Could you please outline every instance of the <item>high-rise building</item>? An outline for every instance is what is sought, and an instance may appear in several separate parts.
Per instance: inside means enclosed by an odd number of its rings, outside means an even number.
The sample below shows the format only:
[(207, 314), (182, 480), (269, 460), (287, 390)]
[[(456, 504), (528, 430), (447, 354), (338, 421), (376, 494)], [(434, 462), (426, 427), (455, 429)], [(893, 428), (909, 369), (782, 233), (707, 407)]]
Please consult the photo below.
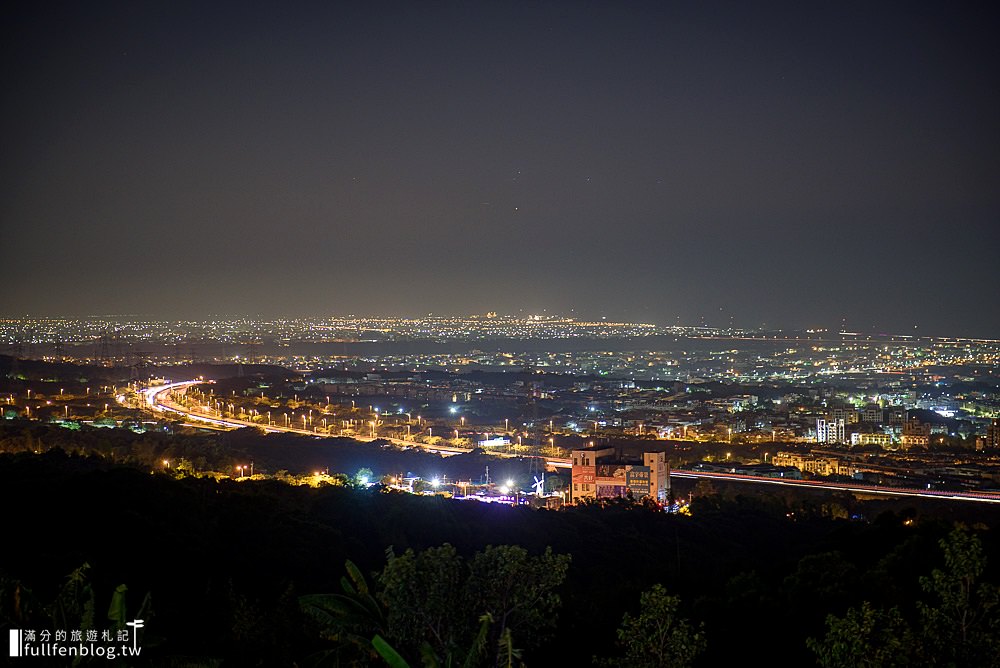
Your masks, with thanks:
[(987, 427), (986, 437), (984, 443), (984, 447), (988, 449), (996, 449), (1000, 448), (1000, 419), (993, 418)]
[(817, 418), (816, 437), (816, 443), (845, 443), (845, 421), (843, 418), (831, 419)]

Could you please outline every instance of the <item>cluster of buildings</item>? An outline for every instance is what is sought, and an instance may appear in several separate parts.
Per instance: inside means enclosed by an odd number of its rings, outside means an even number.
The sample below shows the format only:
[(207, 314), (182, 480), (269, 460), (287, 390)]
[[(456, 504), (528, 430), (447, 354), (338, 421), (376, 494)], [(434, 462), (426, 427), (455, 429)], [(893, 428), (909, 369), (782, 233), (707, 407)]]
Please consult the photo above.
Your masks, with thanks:
[(871, 389), (866, 387), (808, 386), (775, 383), (750, 387), (715, 381), (696, 380), (665, 382), (559, 374), (528, 368), (499, 371), (444, 370), (378, 371), (323, 370), (309, 375), (292, 390), (355, 400), (359, 404), (382, 406), (382, 414), (419, 411), (430, 425), (479, 433), (524, 431), (545, 432), (545, 437), (576, 436), (586, 438), (594, 435), (735, 443), (794, 443), (904, 450), (960, 445), (989, 449), (996, 447), (993, 425), (1000, 414), (1000, 392), (976, 389), (953, 391), (951, 385), (937, 381)]

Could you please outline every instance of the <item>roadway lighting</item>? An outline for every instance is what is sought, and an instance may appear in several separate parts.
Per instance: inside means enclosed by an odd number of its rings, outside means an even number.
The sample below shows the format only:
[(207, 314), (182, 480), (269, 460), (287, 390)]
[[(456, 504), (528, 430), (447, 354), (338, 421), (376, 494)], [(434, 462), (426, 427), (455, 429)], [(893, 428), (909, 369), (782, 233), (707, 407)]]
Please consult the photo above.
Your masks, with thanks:
[(465, 417), (463, 416), (460, 418), (461, 424), (464, 428), (465, 424)]
[(504, 420), (505, 426), (505, 432), (508, 431), (509, 431), (509, 419), (505, 418)]

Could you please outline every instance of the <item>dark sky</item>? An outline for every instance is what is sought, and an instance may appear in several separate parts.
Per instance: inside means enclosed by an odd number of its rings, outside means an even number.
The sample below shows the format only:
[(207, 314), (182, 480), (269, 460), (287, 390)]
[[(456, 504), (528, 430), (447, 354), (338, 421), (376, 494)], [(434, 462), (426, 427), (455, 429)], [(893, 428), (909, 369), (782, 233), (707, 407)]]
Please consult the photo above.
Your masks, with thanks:
[(1000, 337), (1000, 40), (991, 4), (838, 2), (297, 3), (209, 2), (21, 2), (0, 14), (3, 59), (0, 312), (9, 315), (137, 313), (168, 317), (198, 317), (213, 313), (297, 315), (554, 311), (656, 322), (829, 327)]

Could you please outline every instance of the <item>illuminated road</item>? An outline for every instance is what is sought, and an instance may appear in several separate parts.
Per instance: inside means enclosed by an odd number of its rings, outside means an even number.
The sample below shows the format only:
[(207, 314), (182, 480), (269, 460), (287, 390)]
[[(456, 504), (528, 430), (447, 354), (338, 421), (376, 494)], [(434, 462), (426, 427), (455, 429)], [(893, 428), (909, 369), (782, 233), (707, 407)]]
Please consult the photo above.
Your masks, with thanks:
[[(675, 478), (706, 479), (740, 483), (774, 485), (901, 497), (914, 497), (989, 503), (1000, 503), (1000, 494), (881, 487), (869, 485), (809, 480), (782, 479), (712, 472), (700, 472), (681, 470), (671, 470), (671, 476)], [(264, 426), (253, 422), (188, 410), (167, 398), (170, 392), (176, 390), (185, 390), (190, 386), (202, 384), (206, 381), (192, 380), (147, 388), (141, 391), (146, 404), (152, 411), (173, 413), (194, 424), (219, 429), (250, 427), (262, 429), (266, 432), (285, 432), (324, 438), (336, 438), (341, 436), (322, 433), (294, 427), (274, 425)], [(384, 440), (401, 447), (418, 448), (445, 456), (470, 453), (473, 449), (442, 445), (432, 446), (414, 441), (384, 437), (375, 438), (351, 436), (355, 440), (366, 442)], [(545, 461), (548, 468), (570, 469), (571, 459), (545, 457)], [(517, 454), (493, 453), (501, 457), (517, 457)]]
[(905, 497), (913, 497), (993, 503), (1000, 503), (1000, 495), (982, 492), (969, 492), (892, 488), (858, 484), (826, 482), (807, 480), (766, 478), (734, 474), (673, 470), (670, 475), (675, 478), (708, 479), (730, 482), (764, 484), (870, 494)]
[[(141, 391), (146, 405), (150, 410), (175, 414), (188, 421), (200, 426), (218, 429), (229, 429), (251, 427), (262, 429), (267, 433), (284, 432), (323, 438), (337, 438), (342, 436), (288, 426), (270, 425), (265, 426), (257, 423), (230, 417), (215, 416), (201, 411), (192, 411), (170, 400), (168, 395), (175, 390), (184, 391), (191, 386), (205, 383), (207, 381), (191, 380), (146, 388)], [(354, 440), (366, 442), (377, 440), (384, 440), (401, 447), (418, 448), (447, 457), (453, 455), (470, 453), (473, 449), (442, 445), (433, 446), (409, 440), (384, 437), (375, 438), (356, 436), (349, 436)], [(546, 465), (555, 468), (571, 468), (570, 459), (546, 458)], [(501, 457), (516, 457), (520, 455), (503, 453), (493, 453)]]

